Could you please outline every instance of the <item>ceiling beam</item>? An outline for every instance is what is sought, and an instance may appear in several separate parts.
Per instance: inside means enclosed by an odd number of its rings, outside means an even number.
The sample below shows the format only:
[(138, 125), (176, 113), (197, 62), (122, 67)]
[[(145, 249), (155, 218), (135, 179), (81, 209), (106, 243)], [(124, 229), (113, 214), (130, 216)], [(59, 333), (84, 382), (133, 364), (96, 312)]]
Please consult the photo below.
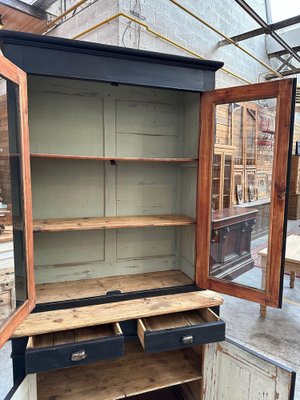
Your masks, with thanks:
[(31, 5), (19, 0), (0, 0), (0, 4), (2, 4), (14, 9), (18, 11), (20, 11), (24, 13), (39, 19), (46, 20), (48, 15), (47, 12), (37, 7)]
[[(231, 37), (232, 41), (239, 42), (245, 40), (264, 34), (269, 34), (270, 31), (275, 31), (292, 25), (296, 24), (300, 22), (300, 15), (298, 15), (293, 17), (271, 24), (267, 24), (267, 28), (262, 28), (264, 27), (259, 28), (240, 34)], [(219, 46), (222, 46), (230, 44), (230, 42), (225, 40), (223, 40), (219, 42)]]
[[(300, 68), (292, 70), (288, 70), (280, 72), (280, 73), (282, 76), (286, 76), (295, 75), (300, 73)], [(272, 79), (276, 79), (278, 77), (272, 74), (268, 74), (270, 75), (266, 75), (266, 79), (268, 80)]]
[[(265, 30), (269, 29), (269, 25), (250, 7), (248, 3), (247, 3), (243, 0), (235, 0), (237, 4), (239, 4), (241, 8), (242, 8)], [(295, 52), (292, 47), (289, 46), (288, 43), (283, 40), (275, 31), (271, 30), (267, 33), (275, 40), (290, 54), (299, 62), (300, 62), (300, 55)]]

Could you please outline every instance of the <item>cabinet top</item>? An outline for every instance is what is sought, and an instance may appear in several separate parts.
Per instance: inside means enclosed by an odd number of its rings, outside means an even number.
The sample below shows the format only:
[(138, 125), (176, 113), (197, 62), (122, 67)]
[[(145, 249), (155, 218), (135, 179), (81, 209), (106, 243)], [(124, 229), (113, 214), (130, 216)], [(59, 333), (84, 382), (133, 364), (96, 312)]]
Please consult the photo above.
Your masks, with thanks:
[(34, 74), (66, 77), (129, 84), (194, 91), (202, 91), (214, 89), (214, 73), (223, 66), (223, 62), (204, 60), (195, 58), (120, 47), (88, 42), (20, 32), (0, 30), (0, 43), (3, 54), (27, 73)]

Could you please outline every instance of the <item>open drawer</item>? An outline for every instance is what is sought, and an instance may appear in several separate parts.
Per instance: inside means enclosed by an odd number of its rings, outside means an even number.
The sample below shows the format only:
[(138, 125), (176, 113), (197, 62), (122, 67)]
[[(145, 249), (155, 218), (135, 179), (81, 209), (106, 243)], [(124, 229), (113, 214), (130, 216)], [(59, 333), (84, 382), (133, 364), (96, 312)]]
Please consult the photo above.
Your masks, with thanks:
[(139, 338), (143, 347), (146, 352), (157, 352), (177, 349), (189, 347), (196, 345), (221, 341), (225, 340), (225, 324), (209, 307), (204, 309), (194, 310), (183, 312), (163, 315), (140, 319), (138, 319), (138, 325), (137, 329)]
[(124, 337), (121, 329), (119, 323), (112, 323), (103, 325), (64, 331), (33, 336), (29, 338), (25, 354), (26, 372), (27, 374), (51, 370), (85, 364), (97, 361), (121, 357), (124, 353)]

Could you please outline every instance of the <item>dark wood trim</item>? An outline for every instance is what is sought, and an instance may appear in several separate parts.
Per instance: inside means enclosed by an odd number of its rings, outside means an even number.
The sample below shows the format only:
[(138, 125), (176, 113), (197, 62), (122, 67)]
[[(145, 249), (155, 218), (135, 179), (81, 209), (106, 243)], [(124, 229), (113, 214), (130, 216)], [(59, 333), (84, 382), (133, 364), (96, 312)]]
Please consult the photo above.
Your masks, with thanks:
[(270, 209), (270, 225), (268, 249), (267, 274), (266, 291), (270, 293), (270, 300), (267, 304), (276, 307), (280, 306), (281, 302), (280, 289), (283, 276), (284, 267), (283, 248), (285, 248), (285, 240), (284, 233), (285, 219), (286, 201), (288, 166), (290, 137), (291, 133), (291, 112), (293, 85), (293, 80), (290, 79), (278, 81), (279, 91), (277, 98), (277, 102), (275, 136), (275, 140), (272, 187)]
[[(281, 309), (282, 305), (283, 289), (285, 256), (286, 250), (287, 227), (288, 217), (289, 189), (290, 185), (291, 167), (292, 156), (293, 146), (294, 126), (295, 112), (296, 94), (297, 84), (297, 79), (295, 78), (291, 80), (292, 88), (291, 87), (292, 94), (290, 98), (285, 98), (288, 105), (288, 109), (287, 112), (290, 112), (290, 119), (289, 121), (290, 125), (289, 129), (288, 150), (288, 156), (286, 160), (283, 161), (286, 163), (286, 180), (285, 203), (284, 215), (283, 230), (283, 242), (284, 244), (282, 248), (281, 269), (279, 288), (279, 296), (278, 305)], [(286, 131), (285, 136), (288, 135)]]
[(31, 178), (30, 157), (29, 130), (28, 116), (27, 75), (24, 71), (20, 70), (19, 71), (20, 88), (19, 86), (20, 94), (21, 136), (21, 153), (22, 175), (24, 214), (25, 251), (27, 272), (27, 282), (29, 306), (31, 312), (35, 305), (35, 291), (34, 268), (33, 239), (33, 228), (32, 205)]
[(203, 288), (208, 287), (209, 268), (210, 248), (209, 244), (211, 235), (211, 215), (212, 209), (211, 204), (212, 170), (214, 139), (213, 132), (214, 124), (215, 106), (213, 102), (214, 96), (214, 91), (202, 94), (200, 103), (199, 142), (199, 156), (198, 171), (196, 217), (196, 258), (195, 279), (196, 285)]
[[(285, 222), (287, 180), (289, 147), (291, 132), (291, 107), (293, 96), (293, 80), (289, 79), (223, 89), (203, 93), (201, 103), (199, 165), (197, 211), (197, 246), (196, 269), (196, 284), (203, 288), (206, 288), (269, 306), (277, 307), (281, 305), (283, 270), (284, 259), (282, 255), (285, 244), (284, 230)], [(271, 199), (269, 247), (265, 290), (251, 288), (231, 282), (214, 279), (209, 276), (210, 239), (211, 235), (211, 191), (212, 165), (214, 141), (214, 118), (216, 105), (234, 102), (257, 100), (269, 98), (277, 98), (277, 114), (275, 138), (275, 145)]]
[(7, 31), (1, 30), (0, 35), (1, 47), (3, 54), (27, 73), (48, 76), (107, 82), (114, 84), (122, 84), (201, 92), (213, 89), (215, 80), (215, 71), (223, 66), (222, 62), (211, 61), (179, 56), (125, 48), (54, 37)]
[(4, 77), (6, 79), (8, 79), (18, 85), (20, 84), (20, 81), (19, 68), (8, 59), (0, 55), (0, 75)]

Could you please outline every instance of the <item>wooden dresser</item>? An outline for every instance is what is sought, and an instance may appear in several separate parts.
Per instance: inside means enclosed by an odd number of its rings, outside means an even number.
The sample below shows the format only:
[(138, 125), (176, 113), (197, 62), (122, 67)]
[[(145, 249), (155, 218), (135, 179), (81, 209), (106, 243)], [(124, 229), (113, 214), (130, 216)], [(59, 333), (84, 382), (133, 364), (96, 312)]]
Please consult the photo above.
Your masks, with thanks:
[(255, 209), (243, 209), (237, 207), (233, 208), (214, 211), (212, 217), (211, 258), (210, 268), (212, 277), (222, 278), (228, 280), (233, 280), (252, 268), (254, 264), (251, 254), (251, 234), (256, 222), (258, 211)]
[[(294, 81), (284, 80), (249, 86), (214, 90), (216, 72), (224, 63), (63, 39), (1, 30), (0, 35), (1, 46), (0, 69), (7, 95), (10, 150), (14, 254), (16, 282), (16, 304), (9, 317), (0, 322), (0, 347), (11, 337), (15, 386), (6, 399), (39, 400), (86, 400), (149, 399), (175, 398), (189, 400), (241, 400), (243, 391), (264, 392), (270, 400), (292, 398), (294, 373), (225, 338), (225, 324), (218, 312), (223, 300), (219, 292), (275, 306), (280, 304), (280, 264), (283, 241), (285, 173), (290, 131), (288, 125), (292, 108), (291, 97)], [(255, 210), (223, 210), (213, 216), (211, 211), (215, 104), (266, 98), (278, 98), (280, 132), (274, 165), (273, 211), (275, 216), (272, 229), (271, 249), (276, 249), (271, 264), (272, 278), (264, 290), (243, 286), (210, 273), (211, 231), (229, 232), (222, 257), (237, 251), (233, 264), (224, 265), (238, 273), (244, 268), (250, 268), (249, 236), (256, 214)], [(222, 174), (230, 182), (230, 173)], [(228, 207), (231, 203), (224, 201), (222, 207)], [(230, 169), (225, 157), (224, 168)]]

